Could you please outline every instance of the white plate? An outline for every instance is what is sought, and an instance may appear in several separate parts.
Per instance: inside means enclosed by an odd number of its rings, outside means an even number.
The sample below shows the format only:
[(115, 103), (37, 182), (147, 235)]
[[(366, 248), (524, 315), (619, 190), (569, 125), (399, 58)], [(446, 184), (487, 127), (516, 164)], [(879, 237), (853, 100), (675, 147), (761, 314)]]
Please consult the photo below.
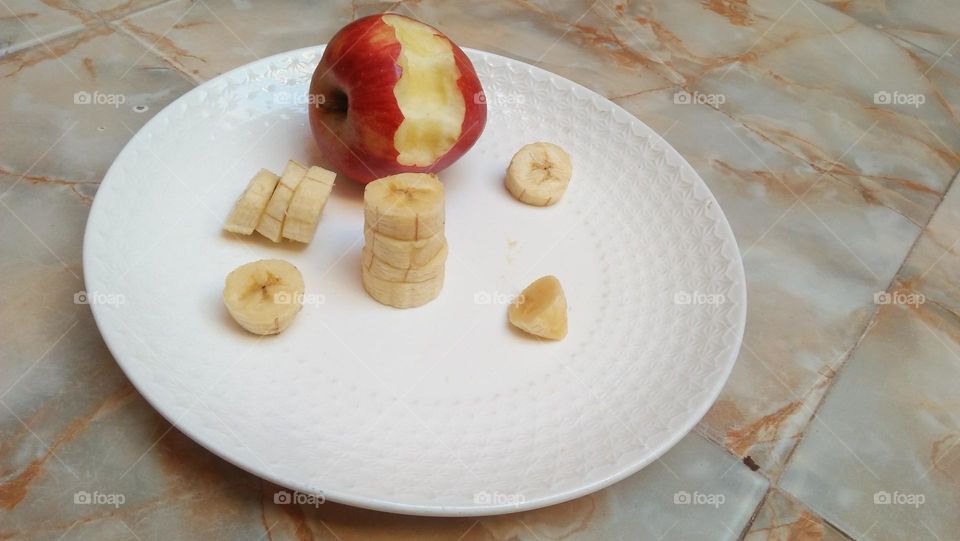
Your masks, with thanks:
[[(321, 492), (330, 500), (380, 510), (423, 515), (479, 515), (511, 512), (561, 502), (611, 485), (657, 459), (688, 432), (714, 402), (736, 359), (745, 320), (744, 274), (734, 237), (713, 196), (690, 166), (647, 125), (597, 94), (541, 69), (489, 53), (468, 51), (489, 97), (489, 121), (480, 141), (464, 158), (440, 175), (446, 186), (449, 255), (445, 290), (435, 302), (413, 310), (395, 310), (372, 301), (360, 285), (359, 261), (362, 238), (361, 187), (340, 180), (311, 245), (305, 249), (251, 238), (240, 241), (221, 233), (221, 223), (252, 174), (262, 166), (279, 172), (288, 158), (317, 163), (302, 98), (323, 46), (281, 54), (249, 64), (201, 85), (160, 112), (127, 144), (102, 182), (87, 225), (84, 250), (85, 281), (98, 326), (113, 355), (135, 386), (159, 412), (199, 443), (234, 464), (281, 485), (303, 492)], [(292, 327), (277, 337), (261, 339), (243, 332), (227, 315), (220, 299), (225, 275), (239, 264), (262, 258), (284, 258), (299, 266), (316, 305), (305, 307)], [(571, 153), (576, 171), (563, 201), (551, 208), (534, 208), (515, 201), (502, 186), (503, 172), (516, 148), (539, 139), (555, 142)], [(559, 276), (569, 299), (570, 336), (560, 343), (543, 343), (514, 332), (506, 322), (506, 300), (546, 273)]]

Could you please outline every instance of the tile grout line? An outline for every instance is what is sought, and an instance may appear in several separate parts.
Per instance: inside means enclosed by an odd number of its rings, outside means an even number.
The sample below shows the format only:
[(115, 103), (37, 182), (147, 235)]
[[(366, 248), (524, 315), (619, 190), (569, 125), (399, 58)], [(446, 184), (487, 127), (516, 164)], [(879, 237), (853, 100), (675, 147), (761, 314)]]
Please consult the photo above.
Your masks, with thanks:
[[(138, 63), (149, 55), (158, 59), (170, 69), (193, 86), (194, 88), (202, 84), (206, 81), (184, 71), (165, 55), (140, 39), (140, 38), (122, 26), (115, 24), (115, 20), (104, 24), (106, 24), (116, 33), (125, 39), (133, 41), (140, 48), (145, 49), (145, 53), (138, 61)], [(183, 95), (182, 93), (178, 98)]]
[(768, 484), (768, 487), (758, 503), (738, 537), (738, 541), (743, 541), (749, 533), (756, 519), (774, 488), (772, 484)]
[[(829, 398), (841, 373), (846, 367), (850, 359), (859, 348), (869, 331), (876, 325), (881, 305), (875, 305), (874, 311), (860, 336), (853, 346), (847, 353), (830, 378), (830, 382), (819, 401), (813, 409), (809, 419), (796, 442), (785, 457), (782, 467), (775, 480), (771, 480), (771, 489), (775, 487), (782, 492), (806, 507), (809, 511), (847, 537), (853, 539), (851, 534), (829, 521), (803, 502), (781, 487), (780, 480), (788, 468), (797, 450), (806, 436), (810, 426)], [(934, 209), (929, 218), (914, 240), (888, 285), (884, 291), (889, 291), (898, 280), (906, 264), (943, 202), (943, 196), (940, 201)], [(948, 184), (944, 192), (944, 196), (953, 187), (960, 175), (956, 175)]]
[(109, 23), (154, 9), (180, 0), (167, 0), (136, 10), (120, 14), (110, 19), (105, 19), (95, 12), (76, 4), (73, 0), (69, 0), (70, 4), (92, 17), (92, 21), (81, 21), (77, 26), (60, 31), (46, 34), (28, 45), (19, 47), (13, 46), (5, 50), (0, 55), (1, 59), (28, 51), (43, 46), (48, 42), (58, 41), (67, 37), (82, 33), (102, 25), (110, 26)]
[(146, 55), (151, 55), (159, 59), (182, 78), (195, 87), (205, 82), (199, 78), (195, 78), (190, 74), (184, 72), (169, 59), (159, 51), (155, 50), (152, 45), (144, 43), (140, 38), (122, 26), (119, 22), (121, 21), (146, 12), (164, 7), (180, 0), (166, 0), (145, 7), (140, 9), (120, 14), (114, 17), (108, 19), (102, 17), (99, 13), (88, 10), (94, 17), (109, 28), (115, 33), (125, 39), (133, 40), (139, 47), (147, 49), (145, 54), (140, 57), (137, 62), (138, 64)]

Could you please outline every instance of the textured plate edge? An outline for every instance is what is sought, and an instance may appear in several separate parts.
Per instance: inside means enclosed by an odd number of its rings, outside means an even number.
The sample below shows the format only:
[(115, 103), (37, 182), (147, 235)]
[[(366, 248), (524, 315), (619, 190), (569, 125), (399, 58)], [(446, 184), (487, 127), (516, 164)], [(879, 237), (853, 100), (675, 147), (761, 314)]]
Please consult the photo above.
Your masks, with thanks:
[[(734, 286), (736, 290), (736, 339), (726, 360), (724, 373), (710, 393), (710, 399), (692, 416), (690, 423), (642, 459), (624, 466), (618, 472), (582, 486), (548, 496), (525, 501), (519, 504), (452, 506), (407, 504), (385, 499), (357, 496), (345, 492), (323, 490), (323, 496), (332, 502), (378, 511), (412, 515), (444, 517), (489, 516), (532, 510), (569, 501), (606, 488), (632, 475), (660, 458), (693, 430), (716, 401), (729, 378), (740, 352), (745, 328), (747, 309), (746, 282), (741, 253), (730, 224), (712, 192), (697, 172), (673, 146), (640, 119), (611, 100), (576, 82), (518, 59), (470, 48), (464, 48), (465, 52), (493, 57), (506, 62), (522, 64), (549, 77), (559, 78), (594, 99), (598, 98), (610, 105), (613, 112), (619, 112), (634, 119), (659, 138), (659, 143), (665, 145), (695, 177), (696, 181), (717, 209), (719, 225), (729, 242), (724, 242), (724, 249), (731, 251), (730, 258), (734, 263)], [(309, 487), (275, 477), (268, 472), (223, 454), (193, 430), (181, 424), (152, 401), (115, 351), (110, 332), (105, 332), (99, 312), (107, 308), (96, 304), (90, 304), (94, 321), (111, 355), (139, 394), (168, 422), (203, 448), (238, 468), (278, 485), (305, 493), (314, 492), (317, 487)], [(320, 55), (327, 45), (323, 44), (278, 53), (232, 69), (198, 85), (169, 104), (143, 125), (118, 154), (102, 179), (98, 193), (107, 184), (120, 160), (132, 147), (144, 131), (160, 120), (165, 111), (189, 99), (196, 93), (204, 91), (205, 86), (247, 70), (259, 64), (268, 64), (282, 58), (313, 53)], [(84, 232), (82, 261), (85, 287), (92, 264), (90, 249), (93, 242), (88, 234), (99, 220), (97, 210), (103, 206), (102, 199), (94, 197)]]

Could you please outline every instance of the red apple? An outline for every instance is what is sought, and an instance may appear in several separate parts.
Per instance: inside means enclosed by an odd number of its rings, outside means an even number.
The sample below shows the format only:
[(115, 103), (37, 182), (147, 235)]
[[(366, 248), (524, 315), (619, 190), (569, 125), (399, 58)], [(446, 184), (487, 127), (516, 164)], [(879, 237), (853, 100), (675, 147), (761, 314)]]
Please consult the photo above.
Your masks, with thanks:
[(400, 172), (434, 172), (444, 169), (463, 155), (478, 139), (486, 123), (486, 102), (480, 82), (470, 61), (461, 49), (435, 28), (407, 17), (386, 13), (361, 18), (342, 28), (328, 44), (312, 78), (308, 103), (311, 129), (325, 159), (341, 173), (363, 183)]

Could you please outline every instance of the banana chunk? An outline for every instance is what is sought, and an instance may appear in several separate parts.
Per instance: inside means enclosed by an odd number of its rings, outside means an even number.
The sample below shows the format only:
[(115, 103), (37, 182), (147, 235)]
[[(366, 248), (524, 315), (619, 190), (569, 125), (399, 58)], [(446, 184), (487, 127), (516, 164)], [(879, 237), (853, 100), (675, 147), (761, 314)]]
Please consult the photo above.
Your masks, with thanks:
[(251, 180), (243, 193), (235, 204), (224, 225), (223, 229), (230, 232), (248, 235), (253, 233), (274, 192), (280, 177), (265, 169), (261, 169)]
[(428, 264), (442, 250), (446, 248), (446, 240), (444, 234), (438, 234), (415, 241), (398, 240), (376, 232), (372, 229), (366, 227), (364, 231), (365, 243), (365, 249), (371, 251), (372, 255), (385, 263), (394, 267), (404, 268), (422, 266)]
[(256, 231), (274, 242), (280, 242), (282, 231), (287, 209), (294, 195), (296, 188), (307, 173), (307, 167), (291, 159), (287, 164), (278, 184), (257, 225)]
[(310, 168), (298, 185), (286, 210), (282, 228), (282, 234), (283, 238), (305, 243), (311, 242), (314, 236), (321, 215), (334, 185), (335, 173), (316, 166)]
[(509, 192), (519, 201), (536, 206), (548, 206), (557, 202), (564, 195), (572, 175), (572, 162), (570, 156), (560, 147), (551, 143), (538, 142), (523, 146), (513, 157), (507, 170), (505, 185)]
[(364, 288), (373, 299), (383, 304), (398, 308), (410, 308), (424, 305), (437, 297), (442, 289), (444, 280), (444, 272), (442, 266), (439, 274), (434, 278), (421, 282), (401, 282), (385, 280), (374, 275), (363, 265), (361, 265), (362, 281)]
[(260, 335), (268, 335), (277, 334), (289, 327), (302, 307), (304, 284), (301, 273), (294, 265), (282, 260), (270, 259), (252, 262), (238, 267), (226, 277), (223, 293), (224, 304), (234, 320), (249, 332)]
[(508, 317), (511, 324), (532, 335), (554, 340), (562, 340), (567, 334), (568, 327), (567, 314), (567, 304), (564, 292), (558, 279), (551, 274), (538, 279), (529, 285), (514, 301), (509, 308)]
[(378, 179), (366, 185), (364, 192), (364, 207), (366, 226), (378, 233), (400, 240), (420, 240), (443, 232), (444, 222), (444, 195), (443, 186), (434, 174), (403, 173)]
[(395, 267), (378, 258), (375, 253), (365, 246), (362, 252), (362, 261), (364, 266), (372, 275), (385, 280), (400, 282), (421, 282), (434, 279), (444, 272), (447, 253), (446, 242), (432, 260), (421, 266)]

